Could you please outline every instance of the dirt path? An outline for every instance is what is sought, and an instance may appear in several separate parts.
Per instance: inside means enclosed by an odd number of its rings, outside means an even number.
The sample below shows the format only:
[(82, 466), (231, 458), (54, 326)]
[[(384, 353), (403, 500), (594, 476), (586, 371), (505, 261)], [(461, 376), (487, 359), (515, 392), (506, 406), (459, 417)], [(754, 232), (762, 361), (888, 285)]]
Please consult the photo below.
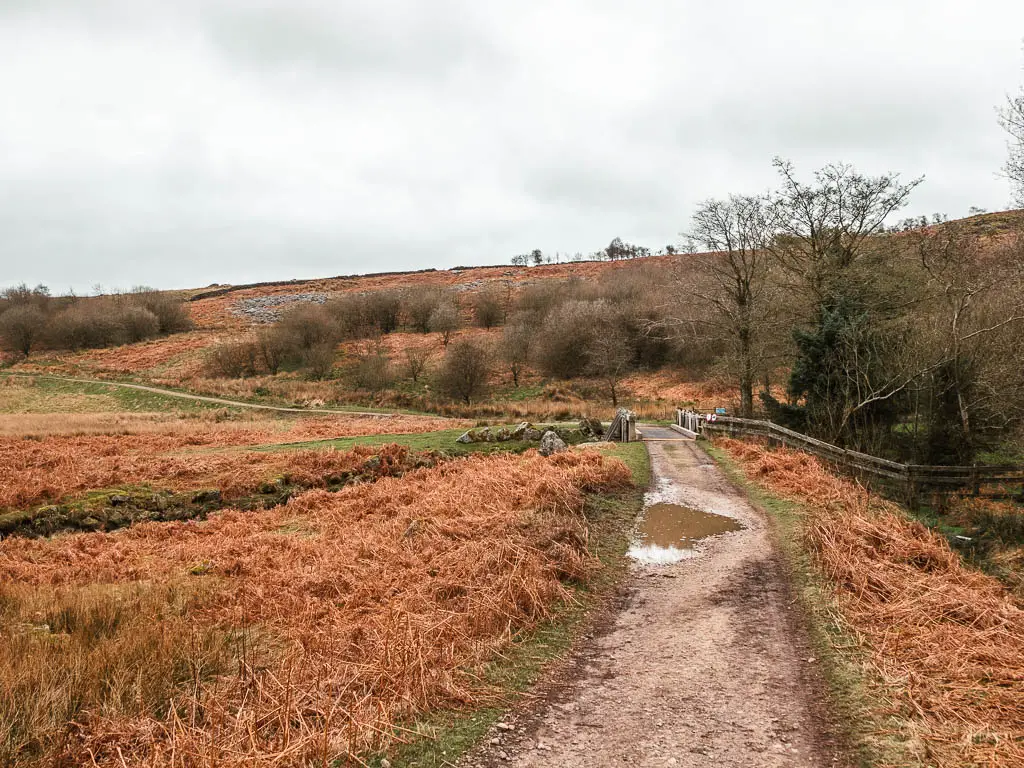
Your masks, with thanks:
[[(137, 390), (188, 400), (206, 402), (233, 407), (272, 411), (276, 412), (306, 414), (329, 414), (374, 417), (392, 417), (404, 415), (392, 412), (364, 411), (276, 406), (250, 403), (215, 397), (192, 394), (152, 386), (105, 380), (69, 377), (44, 374), (11, 373), (2, 375), (29, 378), (38, 378), (78, 383), (111, 386)], [(416, 414), (423, 418), (446, 418), (427, 414)]]
[(656, 498), (734, 517), (746, 528), (707, 541), (700, 556), (669, 566), (634, 566), (620, 609), (546, 689), (534, 711), (508, 717), (485, 741), (484, 747), (467, 757), (463, 765), (578, 768), (585, 766), (833, 766), (835, 747), (828, 736), (816, 667), (788, 596), (782, 572), (774, 554), (764, 520), (692, 440), (667, 440), (678, 435), (670, 430), (645, 427), (656, 484)]

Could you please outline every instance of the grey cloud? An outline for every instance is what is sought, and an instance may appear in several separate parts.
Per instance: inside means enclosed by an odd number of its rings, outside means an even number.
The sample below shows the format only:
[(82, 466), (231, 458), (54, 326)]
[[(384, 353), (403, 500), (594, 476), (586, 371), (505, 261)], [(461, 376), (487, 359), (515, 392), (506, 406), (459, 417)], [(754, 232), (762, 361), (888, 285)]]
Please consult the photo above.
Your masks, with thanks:
[(902, 171), (906, 177), (928, 175), (907, 212), (963, 214), (971, 204), (997, 209), (1009, 200), (1008, 185), (996, 176), (1006, 149), (992, 108), (1024, 80), (1018, 29), (1024, 28), (1024, 6), (991, 0), (968, 7), (954, 0), (826, 4), (795, 0), (767, 5), (746, 0), (719, 4), (654, 0), (631, 4), (578, 0), (503, 2), (327, 1), (151, 0), (0, 0), (0, 93), (0, 283), (44, 281), (61, 288), (145, 282), (173, 286), (503, 261), (523, 250), (593, 251), (617, 235), (657, 248), (677, 238), (696, 202), (709, 196), (764, 190), (776, 182), (770, 158), (784, 154), (806, 175), (825, 162), (848, 160), (867, 172)]

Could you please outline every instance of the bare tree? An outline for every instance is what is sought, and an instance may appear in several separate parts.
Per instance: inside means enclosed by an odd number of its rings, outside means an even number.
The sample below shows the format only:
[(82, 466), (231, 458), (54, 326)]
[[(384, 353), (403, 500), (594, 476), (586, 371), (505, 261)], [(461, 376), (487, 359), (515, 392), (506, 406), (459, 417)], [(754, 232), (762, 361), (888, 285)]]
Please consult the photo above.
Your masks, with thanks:
[(391, 368), (386, 349), (379, 338), (369, 343), (358, 353), (355, 374), (356, 383), (360, 387), (375, 392), (381, 392), (390, 386), (391, 380)]
[[(969, 445), (974, 443), (975, 418), (991, 419), (995, 411), (1019, 410), (1022, 406), (1005, 376), (997, 376), (990, 386), (992, 370), (999, 368), (998, 359), (1007, 355), (1006, 342), (1020, 337), (1020, 330), (1024, 326), (1024, 235), (994, 247), (967, 228), (953, 223), (942, 228), (914, 233), (914, 249), (926, 277), (925, 290), (931, 302), (917, 310), (924, 326), (918, 331), (927, 352), (925, 358), (931, 370), (941, 371), (960, 420), (960, 435)], [(1007, 356), (1016, 357), (1020, 350), (1014, 349)]]
[(446, 302), (437, 306), (431, 314), (429, 323), (430, 331), (440, 334), (443, 346), (447, 347), (453, 333), (458, 330), (460, 323), (460, 317), (458, 309), (452, 302)]
[(514, 319), (504, 327), (501, 345), (501, 353), (504, 360), (512, 377), (514, 387), (518, 388), (523, 370), (528, 364), (530, 359), (535, 331), (524, 318)]
[(775, 230), (777, 218), (776, 210), (764, 196), (733, 196), (725, 200), (707, 200), (699, 205), (686, 236), (702, 244), (710, 252), (692, 260), (708, 279), (708, 289), (702, 297), (714, 307), (712, 319), (734, 344), (737, 362), (742, 417), (751, 418), (753, 414), (753, 388), (760, 366), (760, 334), (766, 334), (769, 311), (765, 301), (770, 261), (768, 248)]
[(773, 198), (778, 214), (778, 233), (772, 242), (773, 255), (779, 264), (791, 276), (791, 286), (808, 294), (814, 303), (826, 300), (838, 291), (847, 291), (852, 268), (864, 258), (877, 252), (871, 245), (874, 236), (884, 231), (886, 219), (905, 204), (913, 189), (923, 181), (923, 177), (902, 184), (897, 173), (873, 177), (865, 176), (846, 164), (831, 164), (815, 172), (813, 184), (805, 184), (797, 180), (793, 164), (777, 157), (773, 163), (781, 176), (782, 186)]
[(1024, 207), (1024, 88), (1015, 96), (1008, 96), (1006, 104), (999, 110), (999, 118), (1001, 126), (1005, 129), (1008, 135), (1008, 146), (1009, 154), (1004, 170), (1013, 185), (1016, 203)]
[(777, 416), (793, 417), (789, 424), (805, 428), (830, 440), (862, 446), (888, 435), (898, 415), (893, 399), (905, 391), (918, 375), (915, 356), (905, 352), (908, 320), (901, 311), (907, 286), (893, 278), (894, 251), (881, 235), (888, 217), (903, 206), (921, 178), (902, 184), (898, 175), (866, 176), (843, 164), (828, 165), (814, 174), (813, 184), (800, 183), (790, 162), (775, 160), (783, 185), (773, 198), (778, 212), (778, 232), (771, 242), (771, 252), (785, 280), (793, 308), (794, 341), (797, 349), (789, 380), (790, 406), (783, 410), (769, 396), (765, 396)]
[(404, 354), (406, 371), (413, 382), (418, 382), (425, 370), (428, 361), (433, 351), (428, 347), (414, 347), (410, 346), (405, 349)]
[(430, 329), (430, 317), (434, 310), (442, 303), (446, 301), (450, 302), (451, 298), (444, 289), (426, 286), (409, 289), (405, 296), (405, 313), (410, 325), (417, 331), (421, 333), (428, 333)]
[(619, 385), (631, 369), (634, 354), (629, 342), (629, 337), (625, 331), (619, 318), (614, 315), (603, 319), (596, 333), (591, 340), (586, 372), (600, 380), (609, 394), (613, 408), (618, 406)]

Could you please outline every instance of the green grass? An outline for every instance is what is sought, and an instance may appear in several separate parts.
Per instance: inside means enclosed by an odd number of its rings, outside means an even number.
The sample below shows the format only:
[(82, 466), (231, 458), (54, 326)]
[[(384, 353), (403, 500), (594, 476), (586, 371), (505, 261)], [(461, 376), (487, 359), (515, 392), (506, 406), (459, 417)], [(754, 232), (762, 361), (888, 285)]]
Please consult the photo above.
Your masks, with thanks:
[[(487, 665), (483, 672), (484, 679), (500, 693), (503, 704), (509, 705), (538, 682), (549, 664), (566, 656), (589, 624), (588, 619), (610, 594), (627, 571), (625, 556), (634, 523), (643, 506), (643, 495), (650, 480), (650, 465), (645, 445), (636, 443), (617, 446), (613, 455), (623, 460), (632, 471), (635, 487), (619, 494), (605, 495), (592, 494), (587, 498), (585, 511), (590, 527), (590, 549), (605, 566), (590, 583), (575, 587), (576, 604), (560, 605), (554, 618), (514, 639), (502, 657)], [(401, 736), (409, 741), (396, 748), (387, 756), (392, 765), (413, 768), (441, 768), (455, 764), (459, 756), (476, 745), (505, 712), (506, 706), (485, 706), (438, 712), (412, 723)], [(385, 755), (378, 755), (368, 763), (379, 767)]]
[[(315, 450), (331, 448), (339, 450), (350, 450), (357, 445), (375, 446), (394, 443), (405, 446), (414, 451), (440, 451), (451, 456), (461, 456), (473, 454), (488, 454), (502, 452), (519, 453), (538, 446), (537, 442), (521, 441), (489, 442), (464, 444), (456, 442), (457, 438), (464, 433), (466, 429), (456, 429), (407, 434), (386, 434), (315, 440), (276, 444), (263, 445), (245, 449), (265, 451), (302, 450)], [(547, 426), (562, 426), (558, 425), (539, 425), (538, 428), (543, 429)], [(580, 442), (577, 438), (568, 442)]]
[(54, 406), (53, 412), (92, 410), (98, 405), (100, 410), (112, 412), (197, 412), (216, 410), (237, 410), (223, 404), (192, 400), (108, 384), (75, 382), (41, 376), (0, 374), (16, 381), (23, 381), (25, 385), (21, 394), (30, 398), (33, 404), (31, 411), (45, 413), (48, 402)]
[[(769, 521), (773, 543), (781, 555), (794, 596), (801, 609), (811, 644), (825, 682), (830, 713), (840, 736), (854, 763), (865, 768), (879, 763), (905, 765), (907, 756), (899, 737), (901, 722), (894, 720), (882, 723), (876, 713), (885, 707), (867, 690), (871, 674), (865, 655), (856, 638), (843, 621), (832, 588), (815, 564), (804, 542), (804, 512), (798, 503), (776, 497), (749, 481), (742, 469), (723, 451), (705, 443), (703, 447), (733, 483), (743, 489), (752, 503), (764, 511)], [(882, 730), (890, 734), (884, 741), (874, 735)]]

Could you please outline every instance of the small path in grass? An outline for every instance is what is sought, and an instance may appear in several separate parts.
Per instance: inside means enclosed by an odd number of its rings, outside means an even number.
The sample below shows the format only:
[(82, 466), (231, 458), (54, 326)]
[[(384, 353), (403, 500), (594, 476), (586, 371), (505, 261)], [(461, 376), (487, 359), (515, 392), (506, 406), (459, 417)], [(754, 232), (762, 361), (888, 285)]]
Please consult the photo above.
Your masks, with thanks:
[(784, 570), (771, 542), (766, 520), (695, 443), (668, 429), (644, 426), (655, 481), (647, 503), (669, 502), (734, 518), (743, 529), (704, 540), (693, 557), (668, 566), (634, 565), (624, 586), (620, 604), (578, 652), (543, 685), (533, 705), (509, 714), (464, 761), (462, 765), (577, 768), (611, 766), (829, 766), (843, 762), (826, 718), (822, 682), (796, 606), (789, 593)]
[[(210, 396), (199, 395), (146, 385), (98, 379), (91, 379), (42, 374), (13, 373), (4, 375), (28, 378), (37, 378), (86, 384), (119, 387), (153, 393), (160, 395), (194, 401), (205, 402), (232, 407), (264, 410), (276, 412), (302, 414), (325, 414), (373, 417), (394, 417), (412, 415), (393, 412), (294, 407), (265, 405)], [(416, 414), (417, 417), (443, 419), (448, 418), (429, 414)]]

